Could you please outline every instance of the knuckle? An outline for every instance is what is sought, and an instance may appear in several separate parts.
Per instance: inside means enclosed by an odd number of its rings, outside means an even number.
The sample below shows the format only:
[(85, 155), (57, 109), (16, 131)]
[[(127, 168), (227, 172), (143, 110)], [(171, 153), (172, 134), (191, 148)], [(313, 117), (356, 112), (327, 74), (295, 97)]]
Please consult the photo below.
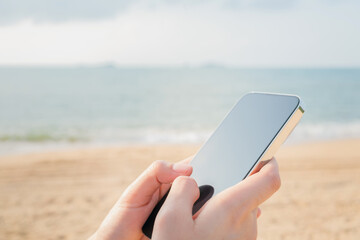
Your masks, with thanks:
[(192, 192), (194, 199), (195, 200), (199, 198), (200, 194), (200, 192), (198, 186), (196, 182), (193, 178), (186, 176), (178, 176), (173, 183), (173, 187), (175, 187), (176, 188), (178, 193), (182, 193), (186, 192), (188, 193)]
[(195, 180), (193, 178), (186, 176), (180, 176), (175, 179), (173, 184), (178, 185), (176, 186), (181, 186), (186, 187), (195, 186), (196, 184)]
[(156, 172), (160, 171), (160, 170), (166, 166), (166, 165), (165, 161), (161, 160), (157, 160), (153, 162), (150, 167), (150, 170)]

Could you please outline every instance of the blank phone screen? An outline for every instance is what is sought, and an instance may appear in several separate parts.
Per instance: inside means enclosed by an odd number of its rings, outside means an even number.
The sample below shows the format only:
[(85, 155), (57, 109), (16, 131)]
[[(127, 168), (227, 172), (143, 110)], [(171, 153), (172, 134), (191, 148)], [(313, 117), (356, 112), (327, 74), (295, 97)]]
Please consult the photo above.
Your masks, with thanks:
[(210, 185), (214, 187), (214, 195), (229, 187), (234, 185), (244, 179), (252, 168), (257, 162), (292, 114), (298, 108), (300, 100), (297, 96), (257, 93), (250, 93), (243, 96), (228, 114), (211, 136), (198, 152), (191, 162), (193, 169), (192, 177), (196, 180), (199, 186), (204, 185)]

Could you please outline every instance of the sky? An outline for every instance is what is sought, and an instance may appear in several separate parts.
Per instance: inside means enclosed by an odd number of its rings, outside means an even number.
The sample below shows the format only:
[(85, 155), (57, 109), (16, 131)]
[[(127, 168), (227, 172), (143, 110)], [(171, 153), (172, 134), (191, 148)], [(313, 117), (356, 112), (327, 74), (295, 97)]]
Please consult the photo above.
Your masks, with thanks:
[(159, 0), (155, 1), (135, 0), (104, 0), (100, 1), (90, 0), (0, 0), (0, 65), (11, 66), (37, 66), (59, 65), (73, 66), (94, 65), (141, 66), (145, 67), (162, 66), (189, 66), (218, 65), (240, 67), (360, 67), (360, 0), (230, 0), (226, 1), (212, 0)]

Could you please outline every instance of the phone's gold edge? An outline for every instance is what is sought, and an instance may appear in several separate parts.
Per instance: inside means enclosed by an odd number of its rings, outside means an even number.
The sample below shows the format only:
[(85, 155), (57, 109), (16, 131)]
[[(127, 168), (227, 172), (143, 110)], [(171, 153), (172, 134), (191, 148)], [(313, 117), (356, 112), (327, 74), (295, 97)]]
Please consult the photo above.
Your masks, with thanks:
[(274, 139), (261, 157), (251, 170), (250, 170), (248, 175), (251, 175), (259, 166), (264, 161), (271, 159), (275, 154), (282, 144), (283, 144), (299, 122), (304, 112), (303, 108), (300, 105), (297, 109), (286, 123), (279, 133)]

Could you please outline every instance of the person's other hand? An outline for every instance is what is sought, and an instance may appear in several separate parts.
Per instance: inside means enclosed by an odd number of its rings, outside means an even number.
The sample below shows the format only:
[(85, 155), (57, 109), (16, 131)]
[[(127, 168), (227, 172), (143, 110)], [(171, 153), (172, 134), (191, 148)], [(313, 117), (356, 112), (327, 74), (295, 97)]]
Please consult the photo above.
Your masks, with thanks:
[(192, 212), (193, 205), (199, 196), (199, 190), (195, 180), (189, 177), (177, 177), (173, 183), (168, 196), (158, 214), (155, 221), (153, 236), (153, 240), (170, 240), (207, 239), (207, 240), (218, 239), (256, 239), (257, 235), (257, 218), (260, 213), (258, 207), (263, 202), (279, 189), (280, 185), (280, 180), (277, 163), (275, 159), (270, 161), (258, 171), (236, 185), (218, 194), (207, 202), (199, 212), (193, 217)]
[(111, 210), (94, 235), (89, 238), (92, 240), (98, 239), (105, 240), (130, 240), (147, 239), (142, 232), (142, 227), (146, 220), (157, 203), (168, 190), (170, 188), (170, 184), (179, 176), (189, 176), (192, 172), (192, 167), (187, 163), (191, 160), (189, 158), (175, 164), (171, 164), (163, 161), (156, 161), (137, 178), (125, 191)]

